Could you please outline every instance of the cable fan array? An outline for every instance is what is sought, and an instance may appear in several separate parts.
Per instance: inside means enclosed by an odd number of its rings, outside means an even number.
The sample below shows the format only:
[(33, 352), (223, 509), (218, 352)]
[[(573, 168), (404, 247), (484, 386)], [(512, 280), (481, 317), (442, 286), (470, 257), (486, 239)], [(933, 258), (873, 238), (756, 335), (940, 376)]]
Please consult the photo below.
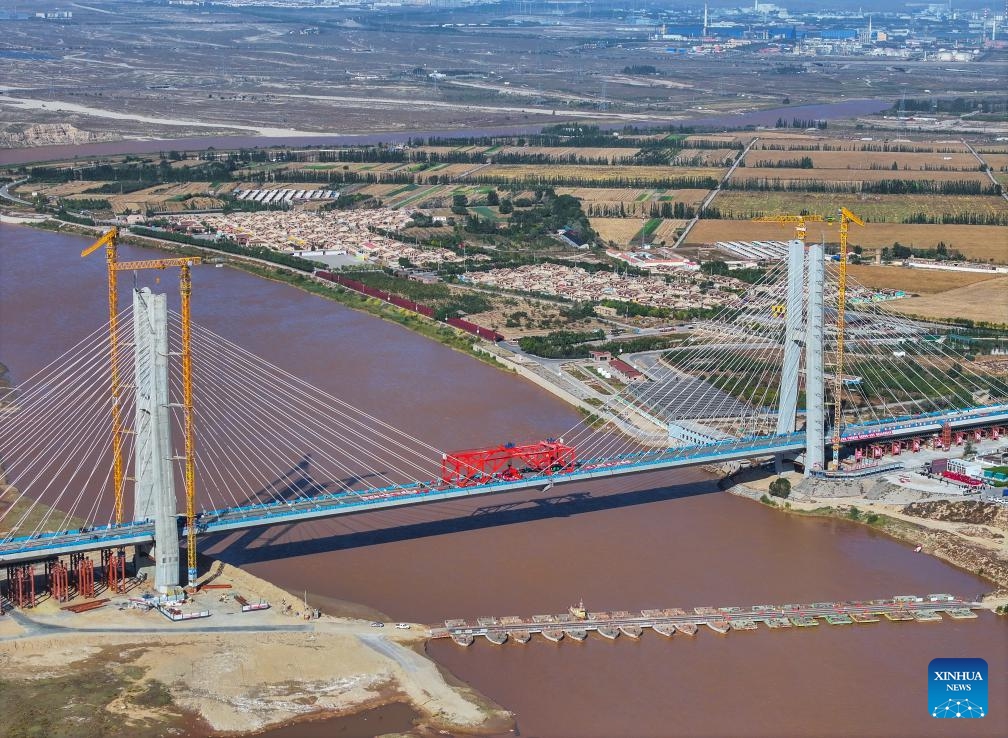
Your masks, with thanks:
[[(665, 442), (673, 456), (676, 448), (737, 439), (744, 442), (776, 433), (786, 322), (787, 263), (781, 262), (771, 266), (762, 278), (741, 290), (715, 317), (698, 323), (688, 337), (666, 351), (647, 370), (648, 382), (632, 383), (607, 398), (593, 417), (583, 420), (563, 434), (565, 441), (583, 450), (579, 456), (605, 458), (637, 453)], [(910, 416), (936, 415), (1008, 401), (1008, 374), (983, 361), (958, 331), (901, 316), (864, 297), (876, 293), (848, 277), (848, 293), (853, 295), (845, 311), (845, 364), (837, 383), (837, 303), (836, 264), (828, 261), (824, 291), (824, 377), (826, 405), (835, 406), (838, 384), (843, 405), (843, 427), (896, 420)], [(650, 425), (652, 430), (670, 426), (668, 434), (643, 431)], [(804, 393), (799, 395), (799, 417), (804, 413)], [(803, 428), (801, 416), (796, 427)]]
[[(90, 526), (112, 522), (113, 496), (111, 489), (111, 449), (110, 340), (107, 322), (15, 388), (8, 389), (0, 398), (0, 460), (2, 464), (3, 493), (0, 497), (0, 540), (35, 535), (43, 531)], [(132, 339), (131, 309), (125, 312), (117, 330), (120, 344), (129, 345)], [(133, 376), (132, 351), (121, 351), (117, 363), (121, 376)], [(133, 417), (133, 392), (126, 392), (119, 402), (124, 418)], [(129, 465), (135, 453), (132, 435), (125, 436), (124, 457)]]
[[(442, 451), (267, 362), (212, 331), (194, 323), (192, 332), (194, 373), (197, 377), (194, 400), (197, 429), (197, 487), (200, 499), (217, 509), (267, 503), (295, 503), (324, 493), (363, 496), (376, 489), (419, 482), (430, 483), (438, 477)], [(170, 321), (170, 342), (176, 346), (181, 339), (177, 316), (174, 312)], [(172, 371), (170, 379), (173, 393), (180, 390), (180, 372)]]
[[(442, 451), (265, 361), (210, 330), (194, 324), (192, 333), (195, 388), (197, 494), (200, 507), (219, 510), (264, 503), (296, 503), (325, 493), (366, 499), (377, 490), (407, 484), (432, 483), (438, 478)], [(0, 501), (0, 542), (49, 531), (103, 526), (113, 521), (110, 370), (110, 341), (107, 323), (18, 386), (0, 396), (0, 459), (4, 463)], [(152, 366), (134, 366), (133, 313), (132, 306), (119, 312), (117, 365), (123, 387), (119, 405), (124, 424), (125, 518), (132, 518), (134, 462), (148, 451), (137, 447), (133, 428), (135, 412), (134, 380), (143, 386)], [(176, 480), (182, 479), (181, 428), (181, 362), (169, 360), (172, 459), (178, 466)], [(171, 312), (169, 323), (169, 352), (176, 357), (181, 343), (180, 315)]]

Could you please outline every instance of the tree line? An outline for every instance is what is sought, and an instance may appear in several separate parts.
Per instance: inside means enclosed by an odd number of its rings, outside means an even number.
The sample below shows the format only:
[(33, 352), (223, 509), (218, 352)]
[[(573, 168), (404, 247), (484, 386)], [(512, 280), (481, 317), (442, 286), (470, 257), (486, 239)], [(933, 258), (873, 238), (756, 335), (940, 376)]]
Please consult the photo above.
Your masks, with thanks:
[(778, 178), (753, 178), (742, 180), (733, 179), (723, 185), (722, 189), (742, 191), (774, 191), (840, 193), (863, 193), (889, 195), (914, 194), (1001, 196), (1002, 186), (976, 180), (952, 180), (942, 181), (919, 179), (888, 179), (873, 181), (849, 182), (813, 180), (789, 180)]

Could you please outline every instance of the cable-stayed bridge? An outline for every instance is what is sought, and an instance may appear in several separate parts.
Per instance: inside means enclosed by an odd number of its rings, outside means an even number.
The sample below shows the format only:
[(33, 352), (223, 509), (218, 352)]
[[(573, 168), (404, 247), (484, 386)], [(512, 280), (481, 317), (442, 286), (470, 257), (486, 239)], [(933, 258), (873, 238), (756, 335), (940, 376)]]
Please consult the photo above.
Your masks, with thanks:
[[(770, 269), (761, 281), (738, 290), (718, 316), (698, 324), (648, 369), (649, 381), (629, 384), (599, 401), (594, 414), (546, 439), (512, 439), (504, 428), (499, 448), (464, 450), (440, 449), (254, 355), (220, 335), (167, 310), (164, 300), (146, 290), (134, 291), (131, 306), (0, 399), (0, 459), (5, 489), (0, 501), (0, 565), (13, 572), (28, 563), (69, 561), (72, 571), (84, 552), (105, 551), (110, 583), (123, 575), (114, 553), (125, 546), (154, 547), (157, 586), (164, 590), (180, 584), (179, 539), (248, 528), (483, 495), (498, 494), (629, 474), (749, 459), (800, 459), (808, 474), (822, 473), (831, 465), (860, 474), (859, 449), (868, 443), (919, 437), (947, 445), (953, 432), (998, 432), (1008, 421), (1008, 377), (984, 357), (984, 341), (886, 312), (866, 299), (872, 292), (850, 283), (848, 303), (840, 311), (834, 269), (819, 246), (792, 241), (789, 260)], [(186, 379), (181, 356), (191, 360), (191, 404), (196, 443), (191, 457), (184, 454)], [(111, 434), (114, 415), (124, 426), (119, 445)], [(186, 514), (178, 510), (190, 489), (195, 498)], [(114, 375), (124, 379), (121, 392), (109, 393)], [(115, 483), (116, 455), (126, 473)], [(828, 459), (827, 448), (840, 448), (840, 458)], [(192, 486), (179, 484), (192, 466)]]

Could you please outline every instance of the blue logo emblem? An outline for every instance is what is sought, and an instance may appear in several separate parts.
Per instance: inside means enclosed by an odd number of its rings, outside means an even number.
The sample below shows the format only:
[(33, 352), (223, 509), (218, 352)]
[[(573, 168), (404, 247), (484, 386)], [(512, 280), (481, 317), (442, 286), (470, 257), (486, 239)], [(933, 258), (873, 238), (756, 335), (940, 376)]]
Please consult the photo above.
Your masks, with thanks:
[(988, 711), (988, 666), (986, 660), (979, 658), (938, 658), (931, 661), (928, 668), (929, 675), (928, 702), (930, 715), (935, 718), (984, 718)]

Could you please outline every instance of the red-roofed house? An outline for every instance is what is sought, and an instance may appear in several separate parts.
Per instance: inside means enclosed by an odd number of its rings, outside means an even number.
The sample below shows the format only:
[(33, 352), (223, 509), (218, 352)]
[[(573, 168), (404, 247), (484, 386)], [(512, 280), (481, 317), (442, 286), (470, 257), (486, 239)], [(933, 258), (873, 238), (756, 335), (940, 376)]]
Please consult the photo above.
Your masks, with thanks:
[(643, 374), (623, 360), (614, 358), (609, 363), (616, 377), (622, 381), (627, 382), (636, 382), (643, 381), (645, 378)]

